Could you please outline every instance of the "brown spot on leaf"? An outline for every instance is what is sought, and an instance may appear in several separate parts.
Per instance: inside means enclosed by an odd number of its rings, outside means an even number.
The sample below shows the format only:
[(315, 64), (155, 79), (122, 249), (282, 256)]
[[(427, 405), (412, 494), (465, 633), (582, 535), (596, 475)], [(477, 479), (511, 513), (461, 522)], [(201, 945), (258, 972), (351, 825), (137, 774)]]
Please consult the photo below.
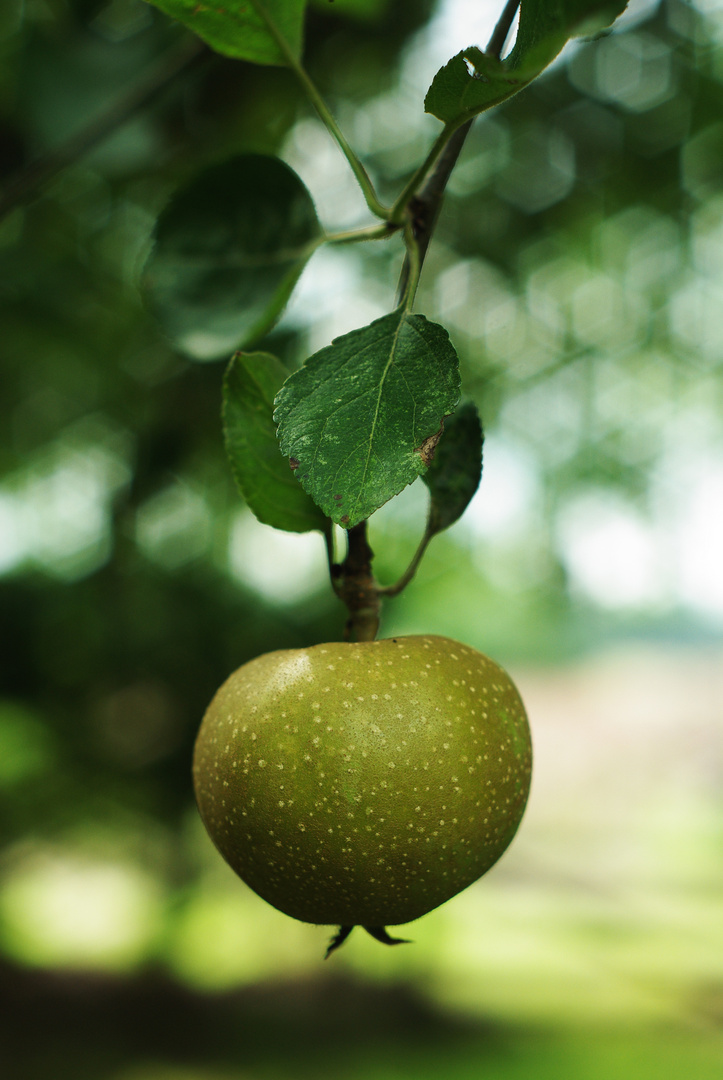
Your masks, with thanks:
[(343, 525), (347, 524), (350, 520), (349, 515), (345, 515), (340, 518), (340, 523)]
[(300, 463), (297, 459), (293, 457), (289, 457), (289, 465), (292, 470), (298, 469)]
[(335, 494), (333, 497), (335, 502), (341, 502), (342, 500), (342, 495), (340, 494)]
[(414, 452), (419, 454), (424, 465), (428, 467), (434, 458), (436, 448), (444, 430), (444, 418), (439, 429), (436, 433), (424, 439), (420, 446), (415, 448)]

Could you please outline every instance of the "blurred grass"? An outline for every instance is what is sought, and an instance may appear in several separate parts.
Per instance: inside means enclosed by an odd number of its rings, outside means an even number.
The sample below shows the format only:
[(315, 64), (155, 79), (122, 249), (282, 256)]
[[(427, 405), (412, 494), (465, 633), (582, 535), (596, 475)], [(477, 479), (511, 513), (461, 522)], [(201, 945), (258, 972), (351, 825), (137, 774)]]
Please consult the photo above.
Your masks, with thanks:
[[(6, 1028), (5, 1051), (13, 1065), (12, 1080), (39, 1080), (50, 1073), (62, 1080), (275, 1080), (332, 1075), (343, 1080), (401, 1080), (442, 1076), (457, 1080), (482, 1076), (503, 1080), (537, 1077), (576, 1080), (650, 1080), (686, 1078), (713, 1080), (720, 1075), (723, 1041), (712, 1023), (693, 1025), (608, 1025), (595, 1023), (531, 1025), (466, 1020), (430, 1005), (411, 982), (396, 981), (383, 989), (362, 979), (328, 974), (302, 979), (261, 980), (247, 990), (204, 996), (180, 988), (156, 973), (125, 980), (61, 975), (51, 979), (0, 967), (0, 996)], [(39, 1019), (42, 1023), (42, 1039), (37, 1038)]]

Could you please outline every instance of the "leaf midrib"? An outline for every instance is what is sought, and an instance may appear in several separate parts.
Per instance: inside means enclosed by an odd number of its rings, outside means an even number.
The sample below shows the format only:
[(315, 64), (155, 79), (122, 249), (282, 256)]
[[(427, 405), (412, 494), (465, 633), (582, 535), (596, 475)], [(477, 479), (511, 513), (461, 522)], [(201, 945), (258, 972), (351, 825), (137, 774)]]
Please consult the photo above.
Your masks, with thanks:
[(385, 382), (394, 358), (398, 344), (402, 326), (406, 320), (407, 311), (403, 310), (397, 327), (393, 335), (390, 354), (380, 380), (376, 404), (368, 441), (368, 447), (364, 465), (364, 469), (350, 516), (350, 520), (355, 514), (365, 487), (367, 473), (372, 454), (373, 443), (378, 419), (380, 406)]

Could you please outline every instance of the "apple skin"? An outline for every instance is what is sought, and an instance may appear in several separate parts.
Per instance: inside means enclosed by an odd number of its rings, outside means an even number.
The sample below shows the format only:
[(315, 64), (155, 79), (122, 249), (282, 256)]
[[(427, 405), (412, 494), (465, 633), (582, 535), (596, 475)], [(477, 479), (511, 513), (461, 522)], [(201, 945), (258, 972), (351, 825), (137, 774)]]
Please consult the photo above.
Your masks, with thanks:
[(473, 883), (495, 863), (508, 846), (520, 823), (529, 793), (532, 755), (528, 722), (520, 696), (508, 675), (489, 658), (469, 647), (440, 636), (411, 636), (361, 643), (332, 643), (267, 653), (243, 665), (219, 688), (204, 717), (194, 751), (194, 782), (199, 810), (209, 835), (230, 866), (258, 895), (286, 914), (307, 923), (375, 927), (407, 923), (427, 913)]

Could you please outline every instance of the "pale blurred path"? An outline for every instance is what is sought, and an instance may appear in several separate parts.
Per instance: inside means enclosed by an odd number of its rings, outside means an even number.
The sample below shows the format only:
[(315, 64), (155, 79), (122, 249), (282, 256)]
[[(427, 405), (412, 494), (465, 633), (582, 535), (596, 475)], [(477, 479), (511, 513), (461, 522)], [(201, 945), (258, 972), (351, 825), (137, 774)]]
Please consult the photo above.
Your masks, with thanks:
[[(564, 669), (514, 672), (530, 714), (535, 752), (532, 794), (525, 819), (511, 849), (489, 875), (443, 911), (459, 937), (457, 961), (465, 967), (469, 980), (455, 997), (512, 1013), (627, 1019), (666, 1018), (720, 1023), (723, 1006), (723, 651), (629, 645)], [(492, 973), (495, 987), (480, 989), (480, 972)]]

